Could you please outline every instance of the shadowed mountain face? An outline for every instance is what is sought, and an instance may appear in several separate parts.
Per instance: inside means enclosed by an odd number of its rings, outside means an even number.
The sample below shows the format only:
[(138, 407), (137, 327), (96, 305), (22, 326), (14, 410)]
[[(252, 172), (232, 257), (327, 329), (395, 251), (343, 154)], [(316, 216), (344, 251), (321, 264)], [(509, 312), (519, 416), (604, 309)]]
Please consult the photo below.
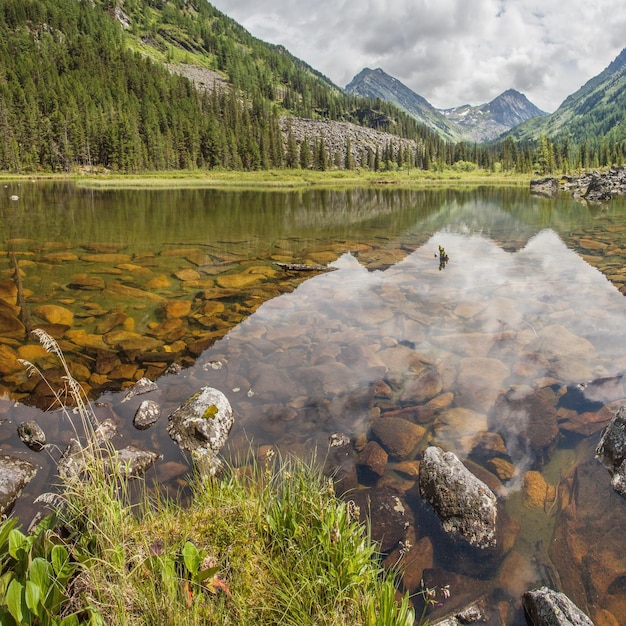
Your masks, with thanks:
[(489, 141), (519, 124), (533, 117), (546, 114), (528, 100), (524, 95), (512, 89), (508, 90), (490, 102), (479, 106), (464, 105), (449, 109), (439, 110), (432, 106), (428, 101), (395, 78), (387, 74), (380, 68), (373, 70), (365, 67), (346, 87), (346, 91), (366, 97), (377, 98), (395, 104), (423, 123), (439, 133), (445, 138), (457, 141), (461, 140), (477, 142)]

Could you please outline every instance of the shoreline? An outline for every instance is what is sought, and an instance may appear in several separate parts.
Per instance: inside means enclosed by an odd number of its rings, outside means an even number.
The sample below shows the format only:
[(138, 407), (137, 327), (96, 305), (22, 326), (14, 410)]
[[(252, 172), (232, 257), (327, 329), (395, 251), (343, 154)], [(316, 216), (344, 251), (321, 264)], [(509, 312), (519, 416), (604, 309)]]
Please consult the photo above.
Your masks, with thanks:
[(147, 172), (139, 174), (108, 173), (76, 173), (64, 174), (46, 173), (12, 174), (0, 173), (0, 182), (71, 182), (80, 187), (96, 189), (131, 188), (151, 189), (186, 188), (208, 188), (242, 190), (246, 189), (265, 190), (289, 190), (313, 188), (350, 188), (363, 187), (426, 188), (446, 186), (528, 186), (532, 176), (527, 174), (504, 174), (481, 170), (468, 173), (449, 170), (438, 172), (413, 169), (408, 171), (373, 172), (364, 170), (338, 170), (324, 171), (302, 170), (267, 170), (257, 171), (195, 170), (160, 172)]

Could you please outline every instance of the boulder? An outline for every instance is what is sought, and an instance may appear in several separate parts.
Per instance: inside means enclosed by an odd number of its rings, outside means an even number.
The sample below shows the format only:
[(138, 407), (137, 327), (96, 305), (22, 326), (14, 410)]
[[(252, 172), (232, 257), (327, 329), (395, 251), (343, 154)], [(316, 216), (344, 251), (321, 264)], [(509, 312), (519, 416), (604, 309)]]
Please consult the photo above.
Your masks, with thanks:
[(139, 406), (133, 418), (133, 426), (139, 430), (145, 430), (152, 426), (160, 418), (160, 406), (155, 400), (143, 400)]
[(136, 477), (145, 473), (149, 468), (153, 466), (158, 459), (162, 458), (162, 455), (152, 451), (143, 450), (131, 445), (117, 451), (110, 456), (110, 460), (107, 464), (109, 470), (113, 471), (117, 474), (122, 474), (128, 477)]
[(327, 455), (326, 453), (324, 468), (324, 475), (332, 475), (334, 481), (336, 493), (340, 495), (358, 488), (357, 470), (355, 463), (355, 453), (350, 438), (346, 435), (342, 433), (334, 433), (329, 437)]
[(234, 422), (234, 415), (229, 401), (221, 391), (207, 386), (189, 398), (169, 416), (168, 431), (172, 439), (178, 443), (180, 447), (191, 452), (194, 459), (202, 472), (211, 475), (215, 475), (221, 466), (218, 455), (225, 443)]
[(564, 594), (545, 587), (523, 593), (523, 602), (526, 613), (534, 626), (594, 626), (590, 618), (585, 614)]
[(495, 547), (496, 539), (497, 505), (496, 497), (490, 489), (470, 472), (452, 452), (445, 452), (434, 445), (425, 450), (423, 459), (420, 465), (420, 494), (423, 499), (430, 503), (441, 520), (445, 531), (461, 538), (472, 546), (480, 548)]
[(140, 379), (131, 387), (126, 392), (122, 402), (126, 402), (136, 395), (143, 395), (143, 394), (158, 390), (158, 387), (156, 383), (145, 377)]
[(611, 476), (611, 484), (614, 490), (622, 496), (626, 498), (626, 406), (621, 406), (609, 423), (604, 429), (595, 451), (595, 456), (608, 470)]
[(25, 486), (30, 482), (37, 472), (36, 468), (26, 460), (13, 457), (6, 455), (0, 455), (0, 517), (10, 510)]
[(17, 428), (18, 435), (23, 443), (33, 450), (38, 451), (42, 450), (46, 444), (46, 436), (42, 428), (35, 421), (27, 421), (19, 424)]
[(612, 199), (611, 188), (611, 183), (604, 178), (598, 175), (593, 175), (583, 196), (584, 199), (589, 201), (596, 202), (608, 201)]

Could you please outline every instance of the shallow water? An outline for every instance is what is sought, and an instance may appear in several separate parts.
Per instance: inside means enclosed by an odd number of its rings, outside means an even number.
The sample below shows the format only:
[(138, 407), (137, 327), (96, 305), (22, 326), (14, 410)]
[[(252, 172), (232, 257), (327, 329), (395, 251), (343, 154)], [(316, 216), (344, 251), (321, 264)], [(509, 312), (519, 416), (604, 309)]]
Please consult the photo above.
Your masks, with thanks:
[[(125, 313), (124, 329), (162, 341), (148, 351), (173, 355), (156, 374), (163, 417), (206, 384), (226, 393), (237, 417), (225, 454), (235, 460), (252, 447), (273, 446), (285, 454), (326, 453), (330, 436), (338, 432), (350, 438), (345, 487), (371, 493), (388, 487), (400, 496), (412, 514), (411, 542), (431, 543), (433, 555), (426, 572), (435, 585), (451, 584), (453, 595), (437, 612), (444, 613), (481, 591), (497, 609), (499, 623), (523, 623), (518, 599), (524, 590), (545, 583), (562, 589), (599, 624), (626, 621), (626, 594), (621, 583), (626, 567), (626, 540), (612, 532), (610, 551), (602, 543), (626, 510), (623, 500), (610, 490), (608, 472), (593, 459), (593, 449), (607, 420), (626, 397), (621, 378), (626, 366), (624, 274), (626, 204), (618, 198), (606, 208), (588, 207), (565, 197), (554, 200), (535, 198), (518, 189), (418, 192), (397, 190), (285, 193), (194, 191), (93, 191), (52, 184), (5, 187), (0, 209), (6, 250), (5, 279), (13, 277), (12, 251), (20, 266), (27, 308), (56, 303), (74, 313), (71, 325), (60, 340), (75, 367), (96, 361), (97, 348), (79, 345), (73, 330), (96, 335), (103, 320), (115, 306)], [(497, 492), (506, 524), (506, 550), (484, 562), (443, 539), (431, 511), (420, 502), (413, 471), (426, 445), (437, 445), (456, 453)], [(164, 456), (149, 475), (175, 491), (183, 485), (188, 461), (167, 436), (165, 417), (147, 432), (133, 429), (132, 418), (143, 396), (124, 403), (121, 388), (147, 372), (157, 357), (132, 362), (133, 350), (109, 343), (107, 351), (123, 355), (117, 368), (101, 375), (108, 380), (97, 397), (99, 417), (112, 416), (120, 430), (119, 441), (157, 450)], [(32, 499), (52, 481), (57, 448), (37, 454), (24, 447), (15, 435), (16, 423), (35, 418), (60, 450), (71, 434), (58, 410), (44, 415), (33, 403), (20, 372), (5, 373), (0, 451), (29, 459), (41, 468), (15, 507), (16, 515), (29, 516)], [(391, 414), (420, 424), (425, 435), (404, 458), (391, 458), (381, 479), (357, 482), (354, 466), (376, 420)], [(543, 476), (544, 498), (531, 502), (522, 488), (528, 471)], [(284, 272), (274, 262), (331, 265), (329, 272)], [(164, 319), (165, 302), (189, 300), (189, 313)], [(101, 289), (75, 288), (76, 276), (99, 277)], [(173, 358), (185, 367), (177, 376), (161, 373)], [(165, 321), (176, 327), (175, 337), (154, 334)], [(19, 338), (7, 337), (2, 344), (18, 351)], [(445, 249), (449, 261), (440, 264), (439, 246)], [(147, 301), (140, 292), (160, 295), (159, 300)], [(94, 258), (94, 254), (118, 254), (124, 257)], [(162, 287), (147, 286), (163, 275)], [(120, 295), (120, 285), (137, 291)], [(236, 286), (232, 277), (250, 277)], [(85, 381), (97, 391), (94, 378)]]

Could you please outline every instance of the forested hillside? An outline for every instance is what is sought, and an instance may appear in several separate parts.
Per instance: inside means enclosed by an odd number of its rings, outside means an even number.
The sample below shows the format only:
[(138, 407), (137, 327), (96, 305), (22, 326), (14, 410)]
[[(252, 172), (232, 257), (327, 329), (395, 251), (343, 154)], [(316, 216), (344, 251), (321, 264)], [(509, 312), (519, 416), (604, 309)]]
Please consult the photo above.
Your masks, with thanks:
[[(406, 137), (419, 138), (433, 144), (432, 151), (442, 150), (440, 139), (388, 104), (347, 96), (332, 83), (281, 48), (262, 43), (203, 0), (0, 0), (0, 170), (19, 171), (37, 170), (68, 171), (76, 167), (99, 167), (128, 171), (215, 167), (254, 169), (285, 166), (285, 141), (277, 122), (281, 114), (351, 121)], [(169, 72), (163, 60), (191, 62), (222, 72), (231, 85), (229, 89), (199, 90), (186, 78)]]

